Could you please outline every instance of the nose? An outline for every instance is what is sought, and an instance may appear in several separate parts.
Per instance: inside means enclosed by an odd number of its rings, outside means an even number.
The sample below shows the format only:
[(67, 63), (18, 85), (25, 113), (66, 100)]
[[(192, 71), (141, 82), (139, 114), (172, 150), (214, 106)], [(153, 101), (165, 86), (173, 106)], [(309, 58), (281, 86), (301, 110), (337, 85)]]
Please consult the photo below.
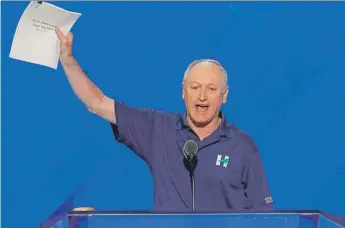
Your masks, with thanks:
[(201, 89), (200, 90), (200, 91), (198, 95), (198, 99), (201, 101), (203, 101), (207, 100), (207, 94), (205, 89), (203, 88)]

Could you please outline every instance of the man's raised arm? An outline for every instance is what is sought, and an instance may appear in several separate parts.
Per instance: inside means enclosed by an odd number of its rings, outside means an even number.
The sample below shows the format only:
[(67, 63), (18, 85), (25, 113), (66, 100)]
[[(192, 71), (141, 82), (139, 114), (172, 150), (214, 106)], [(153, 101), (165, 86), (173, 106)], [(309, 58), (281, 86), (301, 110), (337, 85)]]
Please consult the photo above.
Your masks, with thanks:
[(73, 90), (76, 95), (84, 104), (90, 112), (94, 113), (107, 120), (115, 124), (115, 111), (114, 100), (104, 95), (102, 91), (89, 79), (83, 71), (78, 63), (72, 54), (72, 50), (73, 34), (69, 33), (65, 36), (58, 27), (56, 29), (56, 33), (60, 40), (60, 61), (69, 82)]

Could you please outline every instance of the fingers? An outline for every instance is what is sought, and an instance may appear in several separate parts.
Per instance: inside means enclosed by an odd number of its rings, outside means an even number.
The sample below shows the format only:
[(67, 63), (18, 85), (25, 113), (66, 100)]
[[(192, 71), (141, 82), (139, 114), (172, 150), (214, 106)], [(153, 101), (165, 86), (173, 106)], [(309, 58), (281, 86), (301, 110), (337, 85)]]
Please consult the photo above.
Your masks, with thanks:
[(58, 37), (60, 41), (60, 57), (72, 56), (72, 46), (73, 34), (70, 32), (65, 36), (61, 30), (57, 27), (56, 26), (55, 30)]
[(72, 43), (73, 39), (73, 34), (70, 32), (69, 32), (66, 37), (69, 42)]
[(57, 27), (56, 26), (55, 31), (60, 40), (63, 40), (65, 37), (61, 30)]
[(72, 42), (73, 38), (73, 34), (70, 32), (69, 32), (66, 37), (61, 30), (57, 27), (55, 29), (57, 35), (61, 41), (63, 41), (67, 38), (68, 41), (71, 42)]

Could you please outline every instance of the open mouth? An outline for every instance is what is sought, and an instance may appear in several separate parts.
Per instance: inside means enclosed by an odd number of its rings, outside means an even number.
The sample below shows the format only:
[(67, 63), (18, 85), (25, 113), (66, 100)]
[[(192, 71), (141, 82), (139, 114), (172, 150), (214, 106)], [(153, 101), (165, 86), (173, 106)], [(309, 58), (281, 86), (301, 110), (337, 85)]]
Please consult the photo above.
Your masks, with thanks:
[(203, 112), (207, 110), (209, 106), (204, 104), (197, 104), (196, 107), (197, 111), (199, 111)]

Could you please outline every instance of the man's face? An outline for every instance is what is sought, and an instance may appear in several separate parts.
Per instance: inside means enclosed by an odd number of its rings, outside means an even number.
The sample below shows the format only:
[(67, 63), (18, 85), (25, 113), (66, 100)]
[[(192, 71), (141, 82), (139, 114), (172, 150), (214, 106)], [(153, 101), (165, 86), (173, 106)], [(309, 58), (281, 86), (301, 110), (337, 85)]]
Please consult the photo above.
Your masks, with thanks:
[(204, 126), (208, 124), (217, 117), (222, 104), (226, 102), (228, 90), (224, 82), (224, 76), (222, 71), (220, 67), (213, 63), (205, 62), (196, 65), (190, 70), (186, 79), (183, 85), (183, 92), (182, 96), (185, 102), (188, 116), (196, 126)]

